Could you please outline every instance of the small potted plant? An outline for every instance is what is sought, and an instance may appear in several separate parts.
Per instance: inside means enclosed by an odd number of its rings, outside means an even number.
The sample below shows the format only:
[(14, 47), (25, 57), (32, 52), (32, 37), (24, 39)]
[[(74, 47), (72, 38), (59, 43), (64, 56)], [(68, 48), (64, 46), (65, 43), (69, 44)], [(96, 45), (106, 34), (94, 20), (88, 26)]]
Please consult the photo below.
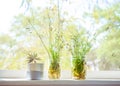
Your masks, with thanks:
[(44, 71), (43, 67), (44, 69), (44, 64), (42, 63), (37, 63), (42, 59), (40, 58), (39, 58), (37, 53), (31, 52), (27, 54), (29, 55), (27, 57), (28, 67), (28, 75), (30, 79), (34, 80), (38, 80), (43, 79), (43, 69)]
[(72, 34), (71, 43), (71, 49), (70, 49), (72, 56), (72, 74), (74, 79), (85, 79), (86, 77), (86, 65), (85, 56), (90, 49), (91, 48), (91, 44), (90, 41), (89, 41), (87, 36), (86, 35), (84, 30), (77, 30), (76, 29), (75, 34)]

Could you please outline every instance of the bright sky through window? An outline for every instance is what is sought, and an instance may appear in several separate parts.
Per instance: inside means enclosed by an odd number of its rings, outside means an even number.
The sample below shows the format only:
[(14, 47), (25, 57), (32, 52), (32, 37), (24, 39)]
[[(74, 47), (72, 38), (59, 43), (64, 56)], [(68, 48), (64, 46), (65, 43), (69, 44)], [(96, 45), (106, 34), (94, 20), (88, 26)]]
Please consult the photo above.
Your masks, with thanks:
[[(14, 16), (18, 15), (20, 13), (24, 11), (22, 10), (26, 10), (24, 8), (20, 8), (20, 7), (22, 0), (1, 0), (0, 3), (0, 33), (9, 33), (10, 27), (11, 29), (11, 24)], [(37, 6), (44, 7), (49, 4), (48, 3), (49, 0), (37, 0), (33, 2), (33, 5)], [(75, 5), (78, 1), (82, 3), (82, 1), (80, 0), (75, 0), (77, 1), (71, 0), (73, 4), (72, 6), (72, 7), (70, 5), (69, 8), (67, 3), (64, 5), (66, 5), (65, 9), (68, 10), (70, 10), (73, 14), (74, 9), (72, 9), (73, 5), (74, 7), (74, 3)]]
[(1, 0), (0, 3), (0, 33), (8, 33), (8, 31), (10, 28), (10, 27), (13, 17), (14, 16), (18, 14), (20, 10), (19, 11), (20, 7), (21, 0)]
[[(24, 12), (22, 11), (26, 9), (22, 8), (20, 8), (20, 7), (22, 0), (1, 0), (0, 3), (0, 33), (9, 33), (9, 29), (10, 29), (13, 17), (21, 12)], [(86, 7), (89, 7), (87, 3), (91, 2), (88, 0), (69, 0), (67, 1), (69, 2), (64, 4), (64, 9), (69, 11), (69, 14), (72, 13), (72, 15), (77, 16), (79, 16), (81, 11), (83, 11), (87, 10)], [(48, 5), (48, 1), (50, 0), (33, 0), (33, 5), (43, 7), (47, 5)], [(100, 2), (102, 5), (103, 0), (101, 0)], [(111, 2), (114, 0), (109, 0), (109, 2)], [(72, 3), (72, 5), (67, 4), (69, 3)], [(96, 3), (92, 3), (93, 5)], [(62, 0), (65, 1), (67, 0)], [(89, 22), (88, 23), (89, 25)]]

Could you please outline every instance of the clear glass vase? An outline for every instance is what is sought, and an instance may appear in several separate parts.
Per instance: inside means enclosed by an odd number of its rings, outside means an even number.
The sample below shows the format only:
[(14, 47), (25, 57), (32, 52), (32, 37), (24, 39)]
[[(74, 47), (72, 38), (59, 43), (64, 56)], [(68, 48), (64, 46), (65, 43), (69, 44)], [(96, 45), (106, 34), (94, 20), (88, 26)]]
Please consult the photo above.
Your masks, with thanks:
[(51, 61), (49, 66), (48, 73), (48, 78), (51, 79), (59, 79), (60, 77), (60, 71), (61, 71), (60, 67), (60, 63), (55, 61), (52, 62)]
[(72, 60), (72, 73), (73, 79), (82, 80), (84, 80), (86, 77), (86, 64), (85, 60), (81, 59), (75, 59), (77, 58), (73, 59)]

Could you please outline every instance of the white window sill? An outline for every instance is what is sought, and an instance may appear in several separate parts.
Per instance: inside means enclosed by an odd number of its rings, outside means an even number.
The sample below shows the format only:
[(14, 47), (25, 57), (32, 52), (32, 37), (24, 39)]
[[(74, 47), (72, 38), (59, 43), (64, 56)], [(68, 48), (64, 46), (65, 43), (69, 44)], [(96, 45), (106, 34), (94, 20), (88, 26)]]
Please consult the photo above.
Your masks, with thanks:
[[(86, 79), (120, 79), (120, 71), (87, 71)], [(0, 79), (17, 79), (22, 78), (26, 79), (27, 78), (27, 74), (26, 71), (22, 71), (10, 70), (0, 70)], [(61, 74), (61, 79), (60, 77), (61, 80), (65, 79), (69, 80), (67, 79), (72, 79), (72, 76), (71, 71), (62, 71)], [(44, 73), (44, 80), (45, 80), (49, 79), (46, 77), (48, 76), (47, 73), (48, 72)]]
[(120, 86), (120, 80), (116, 79), (118, 80), (10, 80), (10, 81), (8, 80), (4, 81), (6, 80), (1, 80), (0, 82), (0, 86)]
[(26, 77), (26, 72), (22, 71), (7, 71), (5, 74), (5, 71), (1, 71), (3, 72), (0, 72), (0, 86), (120, 86), (120, 71), (90, 71), (92, 72), (88, 71), (87, 73), (86, 80), (75, 80), (71, 79), (71, 72), (63, 72), (61, 79), (62, 80), (49, 80), (46, 78), (43, 80), (28, 80)]

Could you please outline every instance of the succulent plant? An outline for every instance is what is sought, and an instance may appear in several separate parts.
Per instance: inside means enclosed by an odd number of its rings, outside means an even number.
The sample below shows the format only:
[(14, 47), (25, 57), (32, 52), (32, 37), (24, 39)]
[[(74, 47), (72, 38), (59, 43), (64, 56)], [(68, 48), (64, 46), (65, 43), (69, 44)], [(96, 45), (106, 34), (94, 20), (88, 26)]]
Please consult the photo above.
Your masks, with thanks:
[(38, 56), (38, 54), (33, 52), (29, 52), (31, 53), (28, 53), (27, 60), (28, 63), (35, 63), (39, 60), (41, 60)]

